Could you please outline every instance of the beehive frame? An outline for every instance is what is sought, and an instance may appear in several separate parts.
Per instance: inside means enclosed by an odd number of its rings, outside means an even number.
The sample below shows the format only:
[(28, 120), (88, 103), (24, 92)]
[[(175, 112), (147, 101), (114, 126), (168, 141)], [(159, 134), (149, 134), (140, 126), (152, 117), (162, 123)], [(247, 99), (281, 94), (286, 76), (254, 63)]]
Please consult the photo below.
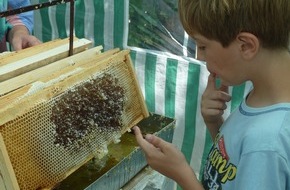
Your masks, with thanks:
[[(76, 152), (73, 148), (68, 150), (62, 147), (58, 147), (53, 144), (53, 133), (54, 127), (49, 120), (49, 116), (53, 110), (51, 105), (55, 102), (58, 97), (63, 96), (72, 88), (81, 85), (92, 78), (101, 76), (108, 72), (118, 79), (125, 92), (125, 101), (124, 113), (122, 116), (123, 128), (115, 134), (106, 136), (102, 134), (96, 138), (105, 138), (105, 143), (110, 143), (137, 123), (142, 119), (148, 116), (148, 112), (134, 72), (128, 50), (124, 50), (111, 56), (103, 61), (93, 64), (84, 64), (75, 74), (62, 78), (58, 81), (35, 93), (24, 97), (18, 101), (11, 104), (0, 111), (0, 161), (5, 164), (0, 166), (0, 173), (6, 177), (2, 179), (6, 189), (34, 189), (51, 188), (69, 175), (94, 156), (102, 157), (106, 144), (98, 145), (98, 142), (93, 142), (89, 144), (93, 147), (80, 147)], [(67, 69), (56, 73), (54, 77), (66, 74), (71, 69)]]

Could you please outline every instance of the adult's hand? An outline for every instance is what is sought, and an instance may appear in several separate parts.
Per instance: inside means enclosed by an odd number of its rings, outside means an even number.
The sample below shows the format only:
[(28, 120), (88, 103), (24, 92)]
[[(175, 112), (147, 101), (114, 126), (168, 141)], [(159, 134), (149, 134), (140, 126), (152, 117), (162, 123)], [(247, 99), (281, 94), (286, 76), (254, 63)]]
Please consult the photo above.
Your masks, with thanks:
[(23, 49), (37, 45), (41, 43), (35, 36), (29, 34), (28, 30), (25, 26), (21, 25), (16, 25), (10, 30), (8, 36), (8, 40), (12, 46), (13, 50), (17, 51)]

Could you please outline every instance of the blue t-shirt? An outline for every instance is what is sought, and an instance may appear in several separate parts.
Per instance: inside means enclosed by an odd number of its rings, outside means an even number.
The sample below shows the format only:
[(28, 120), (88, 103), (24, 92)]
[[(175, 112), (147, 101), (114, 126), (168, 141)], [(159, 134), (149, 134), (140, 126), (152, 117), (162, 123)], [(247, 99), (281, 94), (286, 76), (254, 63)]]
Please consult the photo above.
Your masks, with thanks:
[(283, 103), (261, 108), (254, 108), (247, 106), (245, 100), (241, 104), (229, 117), (222, 126), (213, 146), (209, 154), (207, 162), (204, 169), (204, 173), (202, 182), (206, 190), (290, 190), (290, 103)]

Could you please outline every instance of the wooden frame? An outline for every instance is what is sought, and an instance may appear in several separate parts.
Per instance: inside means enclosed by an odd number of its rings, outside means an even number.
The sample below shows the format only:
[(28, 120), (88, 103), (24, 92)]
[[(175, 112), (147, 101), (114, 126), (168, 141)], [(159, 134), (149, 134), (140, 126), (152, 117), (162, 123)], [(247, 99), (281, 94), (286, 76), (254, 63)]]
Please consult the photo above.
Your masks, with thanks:
[[(126, 127), (121, 130), (122, 134), (135, 125), (144, 118), (149, 116), (135, 72), (132, 63), (129, 50), (112, 49), (102, 53), (99, 51), (103, 48), (101, 46), (92, 48), (75, 55), (47, 64), (42, 65), (35, 69), (31, 70), (24, 70), (22, 74), (0, 83), (0, 90), (5, 89), (6, 94), (0, 97), (0, 161), (5, 164), (0, 166), (0, 187), (8, 188), (4, 190), (17, 189), (22, 188), (23, 182), (17, 181), (19, 174), (19, 168), (15, 170), (14, 163), (17, 159), (26, 164), (27, 159), (31, 165), (32, 157), (26, 155), (23, 159), (13, 156), (12, 158), (10, 152), (15, 152), (12, 147), (18, 147), (11, 142), (7, 136), (1, 134), (6, 125), (17, 118), (21, 117), (34, 108), (39, 102), (51, 101), (51, 99), (61, 94), (74, 85), (86, 80), (100, 71), (104, 71), (113, 68), (113, 74), (122, 76), (122, 82), (130, 95), (125, 98), (129, 98), (130, 105), (126, 107), (124, 113), (128, 115), (128, 119), (126, 119)], [(78, 167), (91, 159), (94, 155), (85, 155), (84, 161), (71, 167), (66, 173), (62, 174), (65, 177), (74, 172)], [(33, 94), (28, 93), (35, 83), (39, 83), (48, 84)], [(36, 172), (30, 175), (39, 174), (39, 165), (30, 168)], [(37, 130), (34, 126), (33, 128), (20, 124), (21, 128), (26, 128), (30, 131)], [(31, 147), (34, 145), (27, 143), (25, 150), (32, 148), (37, 151), (39, 148)], [(9, 136), (14, 130), (10, 131), (10, 129), (4, 133)], [(46, 125), (40, 128), (41, 132), (45, 128), (51, 128)], [(26, 136), (20, 136), (16, 139), (24, 139)], [(52, 186), (48, 186), (45, 188), (52, 188)], [(44, 113), (41, 117), (46, 117)], [(10, 148), (6, 147), (8, 143)], [(51, 162), (47, 165), (50, 167)], [(36, 146), (41, 147), (40, 144)], [(54, 80), (60, 78), (60, 80)], [(16, 154), (19, 155), (18, 151)]]

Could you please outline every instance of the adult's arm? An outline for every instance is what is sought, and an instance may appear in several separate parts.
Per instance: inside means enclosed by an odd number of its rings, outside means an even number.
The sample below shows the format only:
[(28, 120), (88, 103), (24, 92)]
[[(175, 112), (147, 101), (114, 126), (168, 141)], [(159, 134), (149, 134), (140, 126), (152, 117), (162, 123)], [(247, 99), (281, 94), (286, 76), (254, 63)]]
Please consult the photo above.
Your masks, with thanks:
[[(33, 11), (28, 12), (22, 13), (18, 15), (14, 15), (7, 17), (7, 21), (11, 26), (11, 28), (8, 32), (8, 41), (11, 44), (13, 49), (17, 51), (22, 49), (36, 45), (42, 43), (34, 36), (30, 34), (32, 34), (33, 26)], [(30, 5), (30, 1), (28, 0), (9, 0), (8, 3), (8, 9), (14, 9)]]

